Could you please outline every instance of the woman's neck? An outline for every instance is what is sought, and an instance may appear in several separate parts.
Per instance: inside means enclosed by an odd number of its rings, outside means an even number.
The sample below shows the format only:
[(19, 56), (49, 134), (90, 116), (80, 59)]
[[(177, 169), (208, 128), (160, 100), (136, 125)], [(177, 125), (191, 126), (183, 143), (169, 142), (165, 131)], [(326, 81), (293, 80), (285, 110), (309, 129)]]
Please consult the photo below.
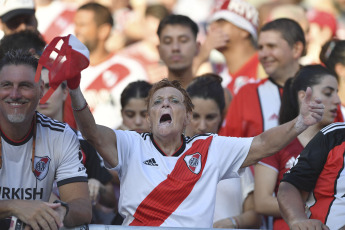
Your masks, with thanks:
[(319, 126), (319, 124), (314, 124), (316, 125), (311, 126), (306, 130), (299, 135), (298, 138), (298, 139), (303, 146), (304, 147), (308, 144), (311, 139), (319, 132), (322, 127)]
[(174, 138), (166, 137), (160, 137), (153, 135), (153, 139), (154, 141), (163, 152), (168, 156), (172, 156), (181, 146), (183, 142), (182, 139), (181, 135), (178, 135), (180, 136)]

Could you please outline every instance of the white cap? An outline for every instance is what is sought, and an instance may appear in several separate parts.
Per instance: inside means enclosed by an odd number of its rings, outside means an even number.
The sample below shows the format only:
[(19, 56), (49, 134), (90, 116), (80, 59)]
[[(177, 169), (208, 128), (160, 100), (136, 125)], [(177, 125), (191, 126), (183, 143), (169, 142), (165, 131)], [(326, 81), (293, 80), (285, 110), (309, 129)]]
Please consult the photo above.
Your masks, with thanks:
[(256, 8), (248, 2), (244, 0), (222, 0), (220, 4), (216, 6), (214, 13), (211, 17), (209, 21), (213, 22), (220, 19), (223, 19), (235, 25), (236, 26), (249, 32), (256, 41), (257, 39), (258, 17), (258, 12)]
[(30, 14), (30, 15), (35, 13), (35, 7), (34, 0), (0, 0), (0, 16), (1, 20), (5, 22), (9, 20), (15, 16), (23, 14)]

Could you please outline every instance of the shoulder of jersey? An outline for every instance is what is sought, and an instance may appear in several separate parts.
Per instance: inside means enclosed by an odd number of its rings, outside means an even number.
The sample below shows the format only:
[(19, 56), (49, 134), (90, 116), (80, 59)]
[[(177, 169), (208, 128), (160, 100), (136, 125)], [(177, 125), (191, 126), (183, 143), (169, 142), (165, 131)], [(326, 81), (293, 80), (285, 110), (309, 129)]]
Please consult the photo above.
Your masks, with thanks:
[(344, 129), (345, 127), (345, 122), (337, 122), (333, 123), (327, 126), (322, 129), (321, 128), (321, 132), (325, 135), (328, 133), (338, 130)]
[(198, 134), (191, 137), (185, 137), (187, 143), (189, 143), (199, 139), (205, 139), (210, 136), (214, 135), (214, 133), (205, 133), (203, 134)]
[(50, 118), (38, 112), (37, 113), (37, 124), (39, 124), (43, 127), (47, 127), (48, 128), (55, 131), (64, 132), (66, 125), (66, 124)]

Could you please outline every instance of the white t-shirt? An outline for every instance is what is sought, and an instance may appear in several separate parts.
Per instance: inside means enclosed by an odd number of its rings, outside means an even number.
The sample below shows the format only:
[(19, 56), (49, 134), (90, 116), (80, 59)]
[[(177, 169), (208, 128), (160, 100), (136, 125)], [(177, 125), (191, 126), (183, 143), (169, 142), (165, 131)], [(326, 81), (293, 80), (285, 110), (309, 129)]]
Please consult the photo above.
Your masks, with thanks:
[(222, 179), (238, 177), (240, 172), (240, 168), (248, 153), (253, 138), (241, 138), (225, 137), (214, 134), (208, 134), (187, 138), (182, 137), (183, 143), (173, 156), (166, 156), (155, 143), (149, 133), (139, 134), (135, 132), (116, 130), (119, 165), (114, 169), (119, 172), (120, 182), (120, 190), (119, 211), (125, 218), (124, 225), (129, 225), (134, 221), (135, 225), (163, 226), (168, 227), (212, 227), (217, 183)]
[(20, 199), (23, 200), (37, 200), (48, 201), (52, 190), (54, 179), (56, 179), (58, 186), (75, 182), (87, 182), (87, 177), (85, 168), (82, 163), (82, 156), (79, 147), (79, 142), (76, 135), (68, 125), (49, 118), (37, 112), (37, 127), (36, 134), (35, 157), (34, 161), (35, 173), (32, 172), (32, 163), (31, 165), (33, 136), (32, 130), (30, 134), (21, 141), (17, 142), (11, 140), (3, 134), (1, 134), (2, 152), (2, 167), (0, 170), (0, 200)]

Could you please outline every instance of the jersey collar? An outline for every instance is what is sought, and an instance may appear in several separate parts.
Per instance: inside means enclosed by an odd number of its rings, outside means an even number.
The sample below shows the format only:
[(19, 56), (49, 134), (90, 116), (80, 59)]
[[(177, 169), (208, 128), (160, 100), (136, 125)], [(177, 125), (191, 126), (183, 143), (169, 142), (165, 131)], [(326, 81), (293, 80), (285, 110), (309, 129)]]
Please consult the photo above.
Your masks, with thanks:
[[(182, 143), (181, 145), (175, 153), (170, 156), (172, 157), (177, 157), (183, 153), (185, 149), (186, 145), (185, 137), (182, 135), (181, 137)], [(168, 155), (164, 153), (155, 141), (151, 132), (150, 137), (152, 142), (156, 149), (164, 156), (168, 156)]]

